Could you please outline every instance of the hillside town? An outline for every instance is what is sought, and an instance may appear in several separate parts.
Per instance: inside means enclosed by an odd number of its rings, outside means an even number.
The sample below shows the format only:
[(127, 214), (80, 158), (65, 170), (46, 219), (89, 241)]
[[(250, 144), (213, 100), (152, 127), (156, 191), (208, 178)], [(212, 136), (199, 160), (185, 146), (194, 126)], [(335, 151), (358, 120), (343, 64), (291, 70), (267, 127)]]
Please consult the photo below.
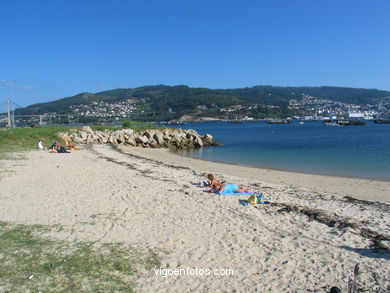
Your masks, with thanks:
[(376, 104), (358, 105), (332, 101), (327, 99), (319, 99), (305, 94), (300, 102), (292, 98), (289, 102), (289, 109), (293, 110), (299, 109), (308, 111), (313, 119), (322, 119), (326, 118), (330, 119), (345, 118), (357, 119), (372, 120), (390, 116), (390, 97), (384, 98)]
[[(268, 112), (276, 111), (281, 107), (276, 105), (262, 105), (258, 104), (246, 105), (234, 105), (227, 107), (219, 108), (218, 106), (208, 107), (205, 105), (198, 105), (194, 111), (185, 117), (188, 121), (192, 119), (197, 120), (201, 117), (207, 117), (211, 119), (249, 121), (279, 118), (285, 118), (307, 121), (315, 120), (358, 119), (364, 120), (387, 119), (390, 117), (390, 97), (383, 98), (375, 104), (359, 105), (340, 102), (327, 99), (321, 99), (308, 95), (302, 95), (302, 99), (290, 99), (288, 105), (289, 117), (267, 117), (260, 119), (257, 114), (261, 111)], [(151, 121), (159, 121), (159, 116), (151, 110), (149, 98), (130, 98), (125, 100), (114, 102), (98, 101), (94, 101), (88, 104), (83, 104), (71, 105), (66, 113), (62, 113), (50, 112), (39, 115), (17, 116), (14, 118), (15, 124), (23, 126), (31, 125), (64, 124), (75, 122), (83, 123), (84, 122), (109, 122), (127, 120), (135, 120), (140, 117), (145, 117)], [(0, 115), (0, 125), (5, 126), (9, 123), (9, 118), (6, 112)], [(167, 113), (174, 115), (171, 108)], [(161, 115), (165, 113), (157, 113)]]

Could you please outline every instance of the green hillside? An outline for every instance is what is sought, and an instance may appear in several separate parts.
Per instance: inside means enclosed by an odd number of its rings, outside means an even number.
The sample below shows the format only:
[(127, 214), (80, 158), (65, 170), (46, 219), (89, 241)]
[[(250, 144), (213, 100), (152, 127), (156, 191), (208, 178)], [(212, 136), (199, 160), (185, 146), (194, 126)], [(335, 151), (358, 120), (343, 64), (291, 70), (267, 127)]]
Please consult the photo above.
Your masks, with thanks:
[(185, 114), (195, 110), (197, 106), (205, 106), (209, 109), (217, 109), (237, 105), (278, 106), (282, 108), (286, 107), (291, 99), (301, 100), (304, 95), (309, 95), (320, 99), (324, 99), (346, 103), (362, 105), (377, 103), (381, 99), (385, 97), (390, 97), (390, 92), (374, 89), (363, 89), (339, 87), (290, 87), (268, 86), (257, 86), (249, 88), (225, 89), (191, 88), (183, 85), (175, 86), (158, 85), (156, 86), (146, 86), (130, 89), (117, 89), (95, 93), (84, 93), (50, 102), (31, 105), (21, 109), (16, 110), (16, 114), (21, 114), (70, 113), (70, 106), (83, 105), (88, 105), (94, 102), (98, 102), (102, 101), (110, 103), (115, 103), (131, 99), (138, 101), (143, 103), (143, 109), (155, 112), (172, 112)]

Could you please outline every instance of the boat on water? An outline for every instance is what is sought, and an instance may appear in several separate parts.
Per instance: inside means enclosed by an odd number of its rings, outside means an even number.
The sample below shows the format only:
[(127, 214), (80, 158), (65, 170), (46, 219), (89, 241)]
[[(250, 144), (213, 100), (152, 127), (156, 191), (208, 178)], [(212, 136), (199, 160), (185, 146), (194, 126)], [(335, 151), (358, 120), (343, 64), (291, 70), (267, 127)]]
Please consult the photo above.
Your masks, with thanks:
[(164, 125), (185, 125), (188, 123), (184, 121), (162, 121), (160, 122), (159, 123), (159, 124)]
[(359, 120), (346, 120), (342, 119), (338, 120), (337, 119), (333, 120), (329, 119), (327, 119), (323, 121), (324, 125), (329, 126), (337, 126), (335, 125), (342, 126), (354, 126), (363, 125), (367, 124), (367, 122)]
[(270, 120), (265, 123), (269, 124), (291, 124), (291, 121), (286, 119), (276, 119), (274, 120)]
[(354, 126), (363, 125), (367, 124), (367, 122), (358, 120), (341, 120), (337, 122), (340, 126)]
[(342, 126), (338, 124), (339, 123), (333, 122), (329, 122), (331, 123), (324, 123), (325, 126), (338, 127)]
[(390, 124), (390, 119), (378, 119), (376, 120), (372, 121), (377, 124)]

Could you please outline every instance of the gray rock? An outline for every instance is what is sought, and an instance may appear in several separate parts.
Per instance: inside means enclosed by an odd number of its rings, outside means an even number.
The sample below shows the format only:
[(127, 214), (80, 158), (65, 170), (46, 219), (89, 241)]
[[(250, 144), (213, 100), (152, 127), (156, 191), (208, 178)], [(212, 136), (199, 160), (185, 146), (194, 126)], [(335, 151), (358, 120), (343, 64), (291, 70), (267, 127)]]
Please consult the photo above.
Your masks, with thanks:
[(145, 136), (137, 136), (136, 135), (135, 140), (137, 143), (142, 143), (140, 144), (145, 143), (146, 143), (150, 140)]
[(123, 132), (117, 132), (115, 136), (115, 140), (116, 139), (118, 144), (122, 144), (126, 141), (125, 140)]
[(86, 143), (108, 143), (114, 145), (122, 144), (125, 143), (132, 146), (141, 146), (146, 143), (153, 143), (160, 147), (183, 149), (188, 148), (198, 148), (211, 145), (217, 145), (217, 143), (213, 141), (212, 135), (208, 134), (201, 136), (194, 130), (171, 129), (151, 130), (136, 133), (131, 129), (125, 129), (113, 131), (108, 130), (92, 132), (90, 127), (83, 127), (83, 130), (76, 133), (57, 133), (58, 136), (66, 140), (71, 140), (77, 144)]
[(82, 130), (79, 134), (79, 135), (82, 140), (86, 140), (87, 138), (87, 133), (83, 131)]
[(200, 137), (198, 135), (194, 141), (194, 146), (198, 148), (201, 147), (203, 147), (203, 143)]
[(161, 132), (157, 132), (159, 133), (155, 133), (153, 136), (154, 141), (155, 140), (158, 145), (162, 146), (164, 143), (164, 138), (162, 133)]
[(135, 132), (134, 131), (133, 129), (125, 129), (123, 130), (124, 134), (131, 135)]
[(83, 132), (89, 133), (93, 133), (92, 128), (91, 130), (90, 126), (83, 126), (82, 129)]
[(81, 138), (77, 136), (76, 136), (72, 138), (72, 141), (77, 144), (83, 144), (84, 142), (85, 141)]
[(208, 143), (211, 143), (213, 139), (213, 136), (209, 134), (205, 134), (203, 137), (203, 140)]
[(126, 143), (132, 146), (136, 146), (137, 144), (137, 143), (133, 135), (131, 135), (131, 137), (130, 135), (126, 141)]

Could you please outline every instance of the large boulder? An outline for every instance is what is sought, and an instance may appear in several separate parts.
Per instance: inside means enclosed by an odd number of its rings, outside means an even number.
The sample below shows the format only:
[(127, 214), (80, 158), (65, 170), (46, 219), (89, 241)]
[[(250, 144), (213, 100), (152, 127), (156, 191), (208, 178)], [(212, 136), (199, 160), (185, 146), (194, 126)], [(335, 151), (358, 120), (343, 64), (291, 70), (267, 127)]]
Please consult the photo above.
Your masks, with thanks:
[(164, 143), (164, 138), (162, 133), (161, 132), (157, 132), (159, 133), (155, 133), (153, 136), (154, 141), (155, 140), (158, 145), (162, 146)]
[(93, 133), (93, 132), (90, 126), (83, 126), (82, 129), (83, 132), (89, 133)]
[(203, 143), (201, 138), (198, 136), (197, 136), (194, 141), (194, 146), (198, 148), (203, 147)]
[(155, 133), (155, 131), (151, 130), (146, 130), (148, 131), (144, 131), (143, 135), (147, 137), (148, 139), (152, 139)]
[(124, 129), (123, 132), (128, 135), (130, 135), (134, 133), (134, 130), (132, 129)]
[(145, 136), (137, 136), (136, 135), (135, 140), (137, 143), (142, 143), (140, 144), (145, 143), (146, 143), (150, 140)]
[(125, 141), (124, 133), (120, 131), (119, 131), (115, 133), (115, 139), (116, 139), (118, 144), (123, 144)]
[(212, 143), (213, 139), (213, 136), (209, 134), (205, 134), (203, 137), (203, 141), (208, 143)]
[(137, 144), (137, 143), (133, 135), (132, 135), (128, 136), (128, 137), (125, 142), (130, 145), (132, 146), (136, 146)]
[(72, 141), (77, 144), (83, 144), (84, 142), (85, 141), (81, 138), (77, 136), (73, 137), (72, 136)]
[(86, 141), (87, 139), (88, 134), (86, 132), (82, 131), (79, 133), (79, 137), (83, 140)]

